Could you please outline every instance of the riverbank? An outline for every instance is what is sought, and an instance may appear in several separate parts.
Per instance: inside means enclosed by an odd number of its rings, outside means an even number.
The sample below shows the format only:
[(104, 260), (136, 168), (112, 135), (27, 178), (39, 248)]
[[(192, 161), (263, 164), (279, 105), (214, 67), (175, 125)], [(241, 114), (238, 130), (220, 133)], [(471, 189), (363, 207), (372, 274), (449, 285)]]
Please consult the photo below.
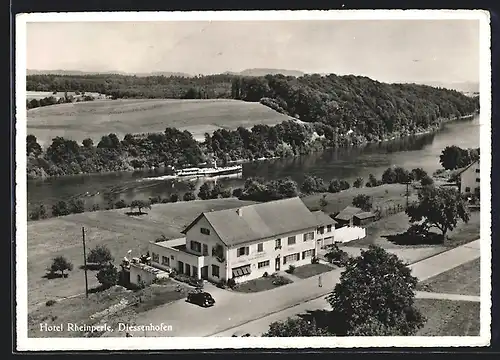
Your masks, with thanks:
[[(251, 163), (259, 161), (265, 161), (293, 156), (298, 157), (314, 152), (337, 148), (364, 147), (370, 144), (379, 143), (384, 143), (401, 139), (413, 137), (417, 137), (434, 133), (440, 130), (444, 124), (451, 122), (474, 117), (479, 113), (475, 113), (459, 117), (444, 119), (438, 119), (437, 124), (425, 129), (418, 129), (413, 132), (406, 132), (404, 133), (396, 132), (386, 135), (381, 139), (368, 140), (364, 135), (343, 134), (345, 146), (332, 146), (326, 143), (314, 130), (310, 138), (306, 140), (307, 144), (307, 151), (304, 153), (295, 153), (288, 151), (283, 151), (281, 157), (274, 154), (252, 158), (247, 158), (233, 159), (227, 162), (230, 164), (240, 164)], [(44, 163), (42, 160), (29, 158), (28, 167), (28, 180), (39, 181), (54, 179), (65, 177), (88, 175), (97, 175), (117, 173), (125, 173), (142, 172), (157, 169), (161, 171), (169, 170), (171, 167), (161, 163), (153, 165), (138, 166), (134, 163), (137, 159), (122, 157), (120, 160), (119, 170), (103, 170), (96, 172), (88, 171), (84, 171), (77, 174), (61, 174), (51, 175), (44, 171), (42, 165), (34, 165), (38, 163)], [(307, 126), (314, 127), (314, 123), (303, 123)], [(34, 167), (30, 172), (30, 167)]]

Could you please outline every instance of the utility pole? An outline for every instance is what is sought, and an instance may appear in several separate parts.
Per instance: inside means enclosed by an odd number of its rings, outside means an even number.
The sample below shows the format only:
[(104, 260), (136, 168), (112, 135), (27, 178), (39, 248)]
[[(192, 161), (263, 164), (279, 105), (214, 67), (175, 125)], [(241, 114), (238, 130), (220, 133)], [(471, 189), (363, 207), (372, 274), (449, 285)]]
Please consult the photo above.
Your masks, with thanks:
[(85, 294), (88, 299), (88, 287), (87, 268), (86, 252), (85, 237), (85, 230), (83, 226), (82, 228), (82, 234), (83, 248), (84, 264), (85, 282)]
[(409, 199), (409, 181), (407, 181), (406, 184), (406, 209), (408, 209), (409, 202), (408, 197)]

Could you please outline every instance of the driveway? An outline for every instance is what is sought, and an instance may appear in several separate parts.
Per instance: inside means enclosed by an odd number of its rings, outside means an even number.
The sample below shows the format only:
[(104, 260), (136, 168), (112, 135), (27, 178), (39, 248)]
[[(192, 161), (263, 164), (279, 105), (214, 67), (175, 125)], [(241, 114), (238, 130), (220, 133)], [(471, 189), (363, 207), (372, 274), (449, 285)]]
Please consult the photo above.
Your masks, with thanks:
[[(265, 323), (276, 321), (273, 316), (282, 319), (287, 313), (296, 314), (308, 309), (321, 308), (325, 306), (324, 296), (331, 292), (334, 287), (339, 281), (343, 269), (335, 269), (322, 275), (323, 288), (318, 287), (318, 276), (305, 279), (267, 291), (248, 294), (219, 289), (212, 285), (206, 285), (208, 291), (212, 294), (216, 301), (215, 307), (207, 308), (202, 308), (196, 305), (188, 303), (182, 300), (156, 308), (141, 314), (136, 321), (137, 325), (159, 324), (163, 323), (172, 327), (172, 331), (166, 333), (148, 332), (137, 336), (186, 336), (199, 337), (233, 333), (245, 324), (262, 319), (259, 328)], [(431, 277), (479, 257), (479, 240), (425, 259), (409, 266), (413, 274), (421, 280)]]

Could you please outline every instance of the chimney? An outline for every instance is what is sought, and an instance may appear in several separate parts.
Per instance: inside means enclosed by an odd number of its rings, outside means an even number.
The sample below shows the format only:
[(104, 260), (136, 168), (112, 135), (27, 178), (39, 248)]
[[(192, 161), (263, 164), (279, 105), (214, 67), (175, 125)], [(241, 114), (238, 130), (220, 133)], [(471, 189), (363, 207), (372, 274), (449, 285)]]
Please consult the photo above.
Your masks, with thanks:
[(239, 214), (237, 215), (241, 217), (242, 215), (242, 209), (240, 208), (239, 207), (236, 211), (236, 213)]

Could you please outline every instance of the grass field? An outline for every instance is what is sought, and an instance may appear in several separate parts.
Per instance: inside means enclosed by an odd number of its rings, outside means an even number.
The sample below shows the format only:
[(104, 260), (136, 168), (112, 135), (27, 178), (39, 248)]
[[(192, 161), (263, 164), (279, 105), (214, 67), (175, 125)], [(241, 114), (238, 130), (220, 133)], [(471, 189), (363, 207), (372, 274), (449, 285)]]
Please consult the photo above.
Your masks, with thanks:
[(433, 277), (418, 284), (418, 289), (431, 292), (457, 294), (471, 295), (480, 296), (480, 258), (469, 262)]
[[(352, 200), (356, 195), (363, 194), (370, 196), (372, 200), (373, 207), (378, 207), (385, 208), (397, 205), (406, 205), (406, 199), (405, 195), (406, 191), (406, 185), (398, 184), (385, 184), (380, 186), (371, 188), (366, 187), (360, 188), (352, 188), (336, 193), (325, 193), (328, 204), (323, 210), (328, 213), (332, 213), (339, 212), (348, 206), (352, 206)], [(320, 208), (319, 203), (320, 199), (324, 196), (322, 192), (317, 194), (309, 195), (302, 198), (303, 202), (312, 210), (316, 210)], [(409, 202), (417, 200), (416, 191), (410, 188)]]
[[(367, 233), (366, 237), (362, 239), (349, 242), (347, 246), (361, 246), (366, 247), (371, 244), (377, 245), (388, 248), (410, 247), (413, 245), (400, 245), (394, 244), (387, 240), (386, 236), (399, 234), (405, 232), (410, 225), (407, 215), (403, 212), (386, 217), (367, 225), (366, 229)], [(447, 247), (455, 247), (477, 239), (480, 237), (480, 212), (472, 212), (469, 222), (466, 224), (460, 221), (455, 229), (447, 234), (448, 238), (445, 245)]]
[(480, 329), (480, 305), (478, 302), (456, 301), (428, 299), (416, 299), (415, 304), (427, 319), (427, 321), (423, 328), (416, 334), (419, 336), (478, 336)]
[(232, 100), (176, 100), (172, 99), (147, 100), (117, 99), (55, 105), (28, 110), (27, 117), (28, 134), (34, 134), (42, 144), (50, 143), (55, 136), (63, 136), (80, 142), (84, 139), (90, 137), (97, 143), (103, 134), (115, 133), (121, 138), (128, 133), (162, 132), (168, 127), (173, 127), (191, 132), (196, 139), (203, 139), (206, 132), (210, 133), (220, 128), (235, 129), (240, 126), (248, 128), (256, 124), (274, 125), (291, 118), (275, 111), (261, 104)]
[[(69, 215), (67, 216), (28, 223), (27, 230), (28, 278), (28, 304), (30, 309), (37, 304), (44, 303), (48, 300), (66, 297), (85, 292), (84, 272), (79, 268), (83, 264), (82, 237), (82, 226), (86, 229), (86, 246), (88, 250), (99, 244), (104, 244), (108, 246), (115, 258), (115, 262), (119, 263), (128, 250), (132, 250), (132, 256), (137, 256), (146, 251), (148, 243), (163, 235), (168, 238), (181, 236), (180, 231), (200, 213), (205, 211), (231, 208), (251, 203), (233, 199), (209, 200), (153, 205), (151, 210), (146, 214), (139, 217), (130, 217), (125, 214), (129, 209), (112, 210)], [(74, 269), (70, 273), (68, 278), (47, 279), (43, 277), (53, 257), (63, 255), (74, 264)], [(98, 285), (94, 272), (90, 271), (88, 275), (89, 287), (94, 287)]]

